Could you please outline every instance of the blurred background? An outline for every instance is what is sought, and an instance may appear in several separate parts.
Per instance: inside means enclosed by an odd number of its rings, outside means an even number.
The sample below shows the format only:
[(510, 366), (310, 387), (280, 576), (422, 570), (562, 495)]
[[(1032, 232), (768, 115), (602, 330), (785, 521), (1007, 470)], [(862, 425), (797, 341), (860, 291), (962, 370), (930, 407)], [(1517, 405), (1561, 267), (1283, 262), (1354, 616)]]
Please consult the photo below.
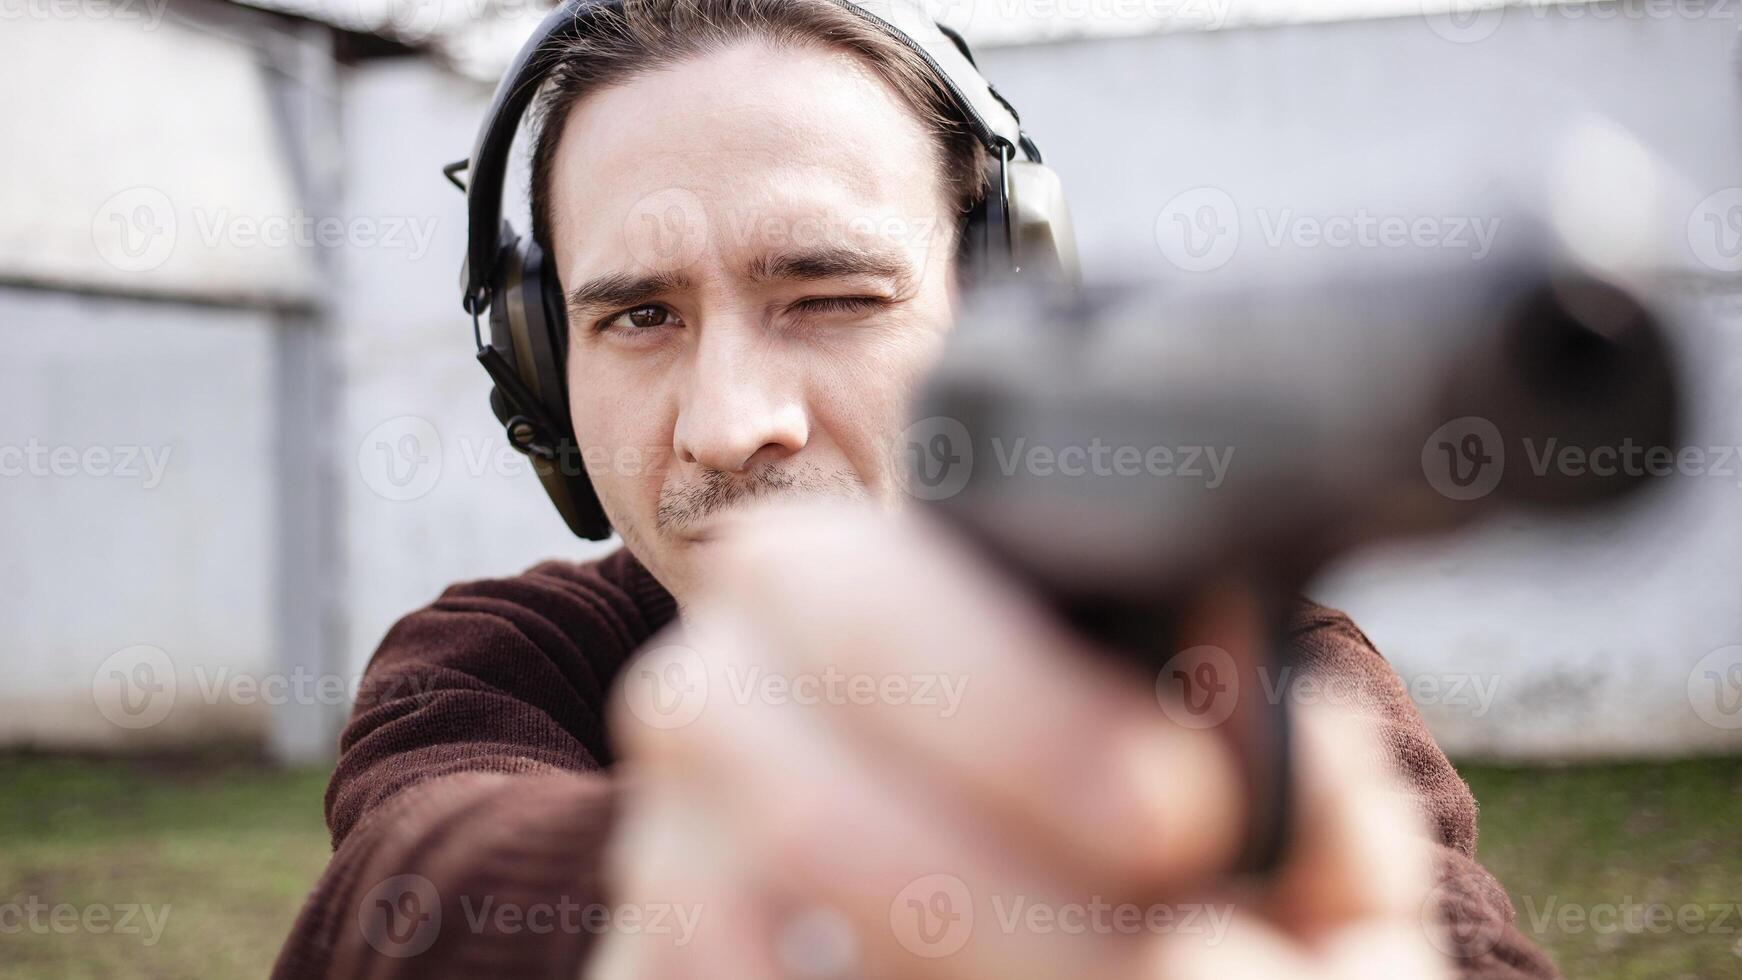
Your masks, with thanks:
[[(388, 625), (457, 580), (514, 573), (545, 557), (587, 558), (615, 546), (574, 541), (490, 415), (458, 294), (464, 201), (439, 168), (466, 155), (497, 76), (547, 5), (508, 0), (0, 0), (0, 130), (0, 336), (10, 353), (0, 364), (0, 976), (249, 976), (264, 973), (327, 852), (319, 799), (356, 680)], [(1584, 259), (1625, 269), (1686, 312), (1676, 346), (1690, 376), (1689, 439), (1700, 459), (1629, 508), (1568, 524), (1498, 519), (1454, 539), (1360, 554), (1320, 581), (1314, 598), (1347, 610), (1393, 662), (1483, 803), (1482, 858), (1512, 890), (1522, 927), (1554, 952), (1570, 977), (1742, 976), (1742, 969), (1742, 439), (1742, 5), (1719, 0), (1487, 3), (1422, 0), (937, 0), (1066, 181), (1087, 277), (1246, 282), (1303, 275), (1329, 262), (1384, 267), (1488, 255), (1529, 213)], [(3, 914), (30, 904), (159, 913), (157, 934)], [(1658, 928), (1658, 907), (1705, 909), (1699, 927)], [(508, 211), (524, 215), (522, 168)]]

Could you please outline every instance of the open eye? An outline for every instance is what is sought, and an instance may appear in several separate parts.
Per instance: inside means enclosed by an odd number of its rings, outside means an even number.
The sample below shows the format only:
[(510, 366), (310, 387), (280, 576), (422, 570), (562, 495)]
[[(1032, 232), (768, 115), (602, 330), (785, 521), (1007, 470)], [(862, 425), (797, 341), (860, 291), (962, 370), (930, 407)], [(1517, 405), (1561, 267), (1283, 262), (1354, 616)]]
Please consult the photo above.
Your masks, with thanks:
[(620, 312), (600, 321), (596, 329), (601, 332), (616, 330), (629, 333), (647, 331), (679, 322), (674, 312), (662, 304), (645, 304)]

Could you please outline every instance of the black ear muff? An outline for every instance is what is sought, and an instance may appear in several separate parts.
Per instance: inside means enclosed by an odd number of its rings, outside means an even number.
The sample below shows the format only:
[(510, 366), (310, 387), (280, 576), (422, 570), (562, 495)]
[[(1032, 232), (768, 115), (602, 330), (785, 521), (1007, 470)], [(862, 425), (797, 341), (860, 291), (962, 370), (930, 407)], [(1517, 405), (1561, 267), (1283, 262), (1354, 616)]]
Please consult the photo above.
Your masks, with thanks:
[(504, 221), (501, 239), (505, 244), (499, 259), (490, 312), (491, 340), (478, 356), (497, 383), (490, 400), (496, 415), (504, 425), (511, 445), (527, 456), (548, 495), (574, 534), (594, 541), (609, 537), (612, 530), (586, 471), (584, 455), (575, 438), (568, 404), (566, 370), (566, 318), (557, 278), (538, 245), (530, 239), (519, 239)]

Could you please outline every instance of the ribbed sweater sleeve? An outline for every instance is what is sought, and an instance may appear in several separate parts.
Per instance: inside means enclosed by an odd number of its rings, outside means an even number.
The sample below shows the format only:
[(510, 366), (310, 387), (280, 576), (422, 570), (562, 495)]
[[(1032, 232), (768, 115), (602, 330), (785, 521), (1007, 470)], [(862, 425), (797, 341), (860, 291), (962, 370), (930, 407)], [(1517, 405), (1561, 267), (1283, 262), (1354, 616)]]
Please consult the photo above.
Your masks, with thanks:
[(1435, 741), (1400, 677), (1361, 630), (1344, 613), (1302, 600), (1289, 627), (1294, 662), (1302, 678), (1315, 678), (1326, 699), (1360, 713), (1376, 736), (1382, 755), (1401, 779), (1432, 836), (1436, 882), (1422, 910), (1424, 927), (1437, 930), (1435, 942), (1463, 980), (1519, 980), (1560, 977), (1546, 955), (1516, 928), (1514, 907), (1498, 880), (1476, 862), (1477, 804), (1470, 790)]
[(364, 675), (325, 802), (335, 851), (281, 951), (274, 977), (573, 977), (603, 925), (606, 900), (599, 874), (613, 809), (604, 705), (611, 680), (628, 655), (676, 614), (673, 599), (625, 550), (588, 565), (547, 562), (513, 578), (460, 584), (389, 630)]

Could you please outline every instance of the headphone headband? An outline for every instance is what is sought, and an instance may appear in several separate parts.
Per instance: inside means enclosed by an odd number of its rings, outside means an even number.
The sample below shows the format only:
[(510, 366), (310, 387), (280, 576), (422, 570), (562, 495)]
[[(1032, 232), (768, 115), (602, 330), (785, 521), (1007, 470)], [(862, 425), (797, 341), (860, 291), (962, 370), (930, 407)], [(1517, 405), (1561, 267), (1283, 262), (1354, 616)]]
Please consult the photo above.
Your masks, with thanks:
[[(560, 58), (564, 43), (585, 36), (597, 16), (621, 13), (623, 0), (570, 0), (546, 15), (517, 54), (498, 85), (468, 161), (451, 169), (467, 169), (468, 246), (461, 304), (469, 313), (480, 314), (488, 302), (501, 243), (502, 192), (512, 144), (528, 107)], [(939, 27), (912, 0), (832, 0), (911, 49), (927, 62), (980, 143), (1002, 161), (1021, 151), (1029, 161), (1040, 162), (1039, 150), (1020, 129), (1020, 120), (1013, 108), (977, 70), (960, 36)]]

